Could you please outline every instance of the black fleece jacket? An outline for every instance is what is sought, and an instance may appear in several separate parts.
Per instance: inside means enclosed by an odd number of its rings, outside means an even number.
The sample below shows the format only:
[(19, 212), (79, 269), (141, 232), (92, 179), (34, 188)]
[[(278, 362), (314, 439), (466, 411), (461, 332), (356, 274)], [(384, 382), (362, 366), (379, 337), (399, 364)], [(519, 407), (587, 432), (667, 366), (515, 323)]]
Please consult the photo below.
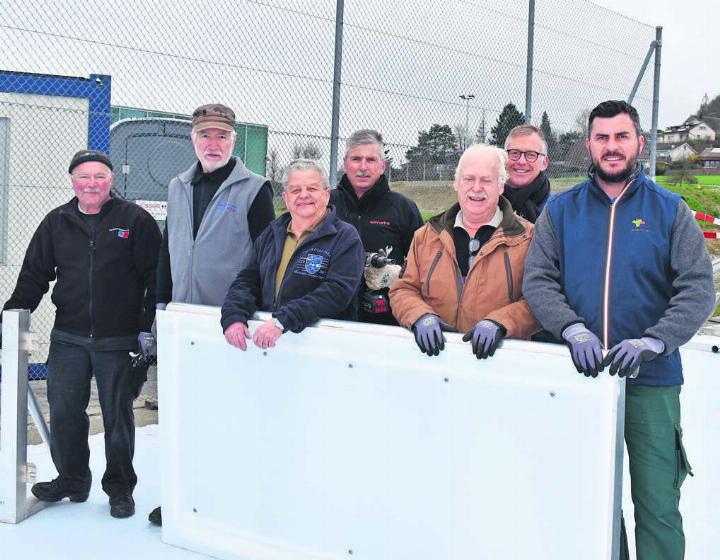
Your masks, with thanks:
[(149, 331), (155, 314), (155, 274), (161, 235), (157, 224), (150, 214), (135, 204), (114, 197), (104, 203), (93, 231), (79, 213), (77, 197), (72, 200), (47, 214), (35, 232), (26, 253), (15, 289), (2, 309), (36, 309), (53, 280), (57, 280), (52, 293), (52, 302), (57, 307), (54, 328), (75, 335), (94, 338), (119, 337), (135, 335), (140, 331)]

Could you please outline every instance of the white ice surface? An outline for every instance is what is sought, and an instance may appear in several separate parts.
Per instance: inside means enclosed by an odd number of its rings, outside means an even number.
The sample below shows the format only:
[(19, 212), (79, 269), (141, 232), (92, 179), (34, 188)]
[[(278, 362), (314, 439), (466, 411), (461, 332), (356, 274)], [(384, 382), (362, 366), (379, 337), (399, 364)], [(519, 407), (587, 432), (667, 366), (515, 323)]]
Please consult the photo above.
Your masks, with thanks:
[[(161, 482), (158, 429), (157, 424), (136, 429), (135, 467), (139, 481), (134, 493), (137, 514), (127, 519), (114, 519), (109, 514), (108, 498), (100, 486), (105, 463), (103, 433), (90, 436), (91, 464), (93, 484), (89, 500), (84, 503), (72, 503), (67, 500), (52, 504), (18, 525), (0, 524), (0, 560), (28, 559), (57, 560), (119, 560), (208, 559), (202, 555), (164, 544), (161, 540), (161, 529), (148, 523), (148, 513), (160, 503), (160, 486)], [(28, 461), (37, 465), (37, 481), (50, 480), (56, 476), (48, 448), (43, 445), (28, 446)]]

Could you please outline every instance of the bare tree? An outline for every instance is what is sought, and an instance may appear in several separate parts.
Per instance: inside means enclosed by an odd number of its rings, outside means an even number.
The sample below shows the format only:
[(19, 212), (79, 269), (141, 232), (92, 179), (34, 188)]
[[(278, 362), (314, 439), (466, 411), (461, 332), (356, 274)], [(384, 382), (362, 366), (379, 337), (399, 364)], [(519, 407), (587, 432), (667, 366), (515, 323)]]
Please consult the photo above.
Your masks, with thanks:
[(293, 147), (292, 155), (294, 159), (302, 158), (307, 159), (320, 159), (322, 156), (322, 152), (318, 145), (311, 141), (308, 141), (304, 143), (295, 143)]
[(591, 111), (591, 110), (586, 108), (582, 111), (575, 117), (575, 121), (576, 129), (582, 133), (582, 137), (586, 138), (588, 135), (588, 121)]
[(281, 178), (282, 168), (280, 165), (279, 160), (277, 149), (273, 148), (269, 151), (267, 159), (267, 177), (269, 178), (274, 190), (276, 185), (280, 182)]
[(457, 139), (457, 147), (460, 153), (464, 152), (464, 151), (472, 142), (472, 135), (469, 134), (464, 125), (460, 124), (455, 124), (453, 127), (453, 132)]

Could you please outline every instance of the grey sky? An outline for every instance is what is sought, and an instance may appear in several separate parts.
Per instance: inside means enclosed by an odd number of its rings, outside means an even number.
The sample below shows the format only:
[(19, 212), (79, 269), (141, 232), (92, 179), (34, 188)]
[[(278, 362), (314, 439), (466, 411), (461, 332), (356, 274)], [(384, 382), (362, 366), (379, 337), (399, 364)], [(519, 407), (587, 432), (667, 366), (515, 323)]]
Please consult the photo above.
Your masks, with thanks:
[(697, 0), (686, 4), (673, 0), (595, 0), (596, 4), (609, 8), (644, 23), (663, 27), (663, 38), (659, 126), (664, 127), (680, 123), (698, 108), (705, 93), (712, 98), (720, 93), (720, 58), (717, 47), (718, 27), (720, 20), (720, 3), (716, 0)]

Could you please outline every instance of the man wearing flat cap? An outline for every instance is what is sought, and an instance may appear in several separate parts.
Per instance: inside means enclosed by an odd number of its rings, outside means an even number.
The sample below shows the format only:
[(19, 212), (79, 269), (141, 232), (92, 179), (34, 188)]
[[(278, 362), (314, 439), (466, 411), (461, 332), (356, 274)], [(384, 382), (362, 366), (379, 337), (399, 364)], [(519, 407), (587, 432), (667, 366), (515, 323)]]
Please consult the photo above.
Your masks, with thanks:
[(14, 291), (2, 309), (36, 309), (52, 281), (56, 281), (51, 296), (57, 313), (50, 338), (47, 385), (51, 425), (51, 453), (58, 475), (53, 481), (35, 484), (31, 491), (40, 500), (54, 502), (67, 498), (76, 503), (87, 500), (91, 485), (88, 439), (89, 420), (86, 411), (90, 394), (90, 378), (95, 376), (105, 431), (106, 468), (101, 485), (109, 497), (111, 516), (119, 518), (133, 516), (135, 508), (132, 495), (137, 479), (132, 463), (134, 448), (134, 420), (132, 404), (136, 387), (132, 362), (139, 343), (145, 345), (155, 313), (155, 289), (157, 256), (161, 240), (159, 228), (151, 215), (136, 205), (110, 195), (114, 176), (110, 160), (104, 152), (83, 150), (75, 154), (68, 168), (75, 196), (70, 201), (47, 214), (35, 232), (26, 253)]
[[(157, 308), (162, 310), (171, 302), (221, 306), (230, 285), (252, 256), (253, 244), (260, 234), (275, 217), (272, 198), (272, 187), (267, 179), (250, 171), (239, 158), (232, 155), (237, 136), (235, 129), (235, 114), (229, 107), (219, 104), (208, 104), (197, 108), (193, 113), (191, 137), (198, 161), (171, 181), (168, 190), (167, 219), (158, 263)], [(161, 509), (157, 508), (148, 516), (152, 523), (161, 524)]]

